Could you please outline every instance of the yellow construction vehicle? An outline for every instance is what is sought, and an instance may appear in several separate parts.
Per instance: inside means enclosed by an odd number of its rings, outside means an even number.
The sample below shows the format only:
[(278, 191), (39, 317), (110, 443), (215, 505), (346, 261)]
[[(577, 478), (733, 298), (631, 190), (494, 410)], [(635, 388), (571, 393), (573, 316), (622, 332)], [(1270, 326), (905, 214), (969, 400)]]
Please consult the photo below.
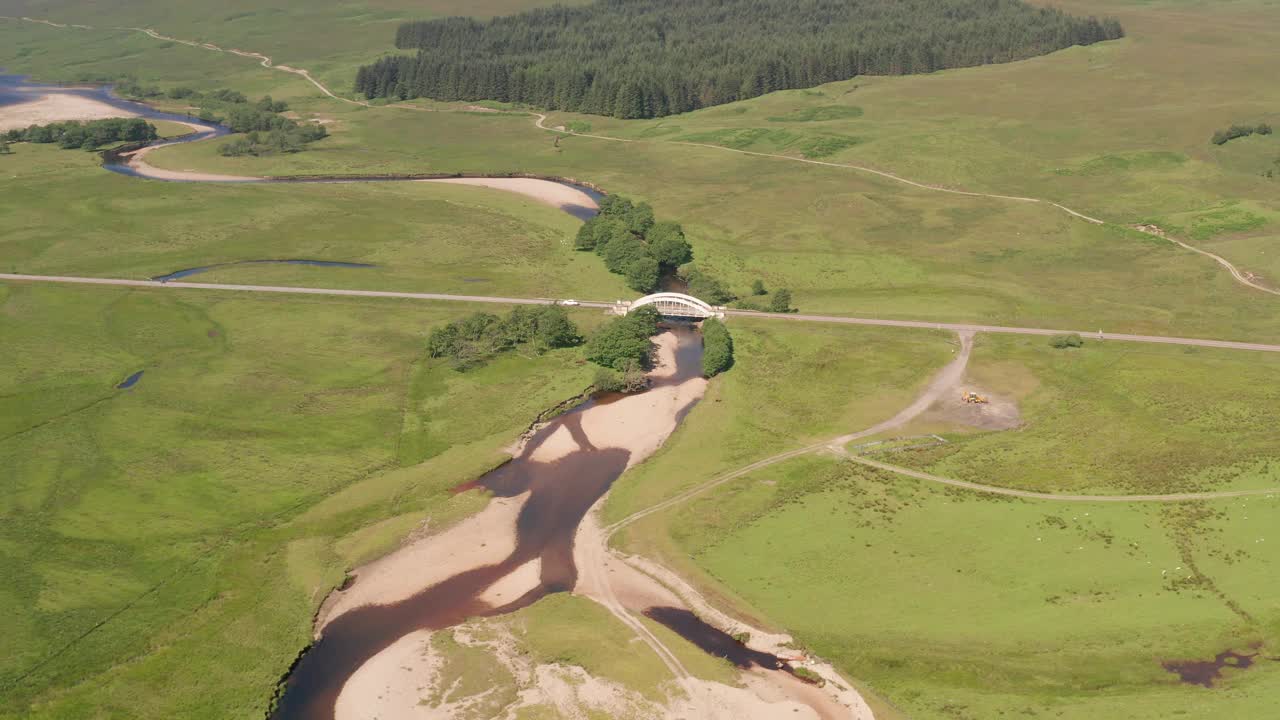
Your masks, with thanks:
[(962, 394), (962, 401), (967, 404), (985, 404), (989, 403), (989, 398), (972, 391), (964, 391)]

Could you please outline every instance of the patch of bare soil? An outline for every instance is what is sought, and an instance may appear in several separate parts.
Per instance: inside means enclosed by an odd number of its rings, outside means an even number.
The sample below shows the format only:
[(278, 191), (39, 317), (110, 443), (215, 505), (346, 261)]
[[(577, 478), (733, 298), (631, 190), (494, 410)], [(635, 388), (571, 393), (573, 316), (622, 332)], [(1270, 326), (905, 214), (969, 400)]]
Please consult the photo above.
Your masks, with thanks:
[[(951, 423), (988, 431), (1010, 430), (1019, 427), (1022, 423), (1020, 411), (1017, 402), (1011, 397), (994, 393), (975, 384), (962, 382), (952, 386), (921, 416), (924, 421)], [(964, 398), (970, 392), (976, 393), (988, 401), (984, 403), (976, 403), (966, 402)]]
[(70, 93), (50, 92), (46, 91), (41, 94), (31, 94), (31, 101), (0, 107), (0, 132), (37, 125), (74, 120), (86, 121), (99, 119), (136, 117), (136, 114), (93, 99)]
[(597, 203), (588, 194), (570, 185), (534, 178), (444, 178), (423, 180), (418, 182), (443, 183), (486, 187), (521, 194), (548, 205), (559, 208), (597, 208)]

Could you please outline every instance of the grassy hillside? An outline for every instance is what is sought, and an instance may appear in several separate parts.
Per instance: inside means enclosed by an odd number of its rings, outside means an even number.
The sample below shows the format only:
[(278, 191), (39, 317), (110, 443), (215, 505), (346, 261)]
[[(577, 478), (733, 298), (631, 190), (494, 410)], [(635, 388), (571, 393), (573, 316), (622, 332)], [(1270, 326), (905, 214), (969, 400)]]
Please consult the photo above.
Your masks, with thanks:
[[(693, 502), (671, 518), (677, 547), (757, 610), (787, 626), (802, 644), (889, 697), (907, 716), (924, 720), (1013, 716), (1067, 718), (1268, 717), (1280, 675), (1270, 657), (1277, 642), (1276, 568), (1280, 561), (1268, 532), (1280, 518), (1274, 497), (1183, 505), (1089, 505), (1023, 501), (941, 489), (816, 456), (763, 470)], [(1211, 689), (1180, 683), (1161, 663), (1183, 660), (1209, 660), (1226, 649), (1257, 655), (1258, 664), (1247, 670), (1226, 669)]]
[[(348, 568), (388, 550), (409, 530), (428, 519), (436, 526), (475, 508), (473, 499), (451, 496), (447, 489), (498, 462), (500, 452), (538, 412), (580, 391), (590, 380), (571, 349), (537, 357), (508, 357), (465, 375), (423, 360), (422, 344), (430, 328), (469, 310), (421, 303), (258, 297), (11, 284), (0, 289), (0, 327), (10, 358), (0, 376), (0, 460), (6, 472), (0, 562), (9, 581), (0, 593), (10, 650), (0, 664), (0, 717), (84, 717), (95, 713), (202, 718), (261, 715), (276, 680), (308, 640), (313, 610)], [(114, 387), (139, 369), (144, 375), (128, 390)]]
[[(76, 0), (0, 0), (0, 15), (46, 19), (57, 23), (89, 25), (96, 30), (121, 27), (153, 28), (165, 35), (267, 54), (280, 64), (300, 64), (346, 91), (351, 84), (356, 66), (379, 53), (394, 50), (395, 29), (401, 22), (453, 15), (465, 15), (482, 18), (512, 13), (551, 3), (545, 0), (379, 0), (365, 4), (329, 0), (301, 3), (284, 0), (234, 0), (216, 4), (121, 0), (87, 3)], [(582, 4), (585, 0), (557, 0), (564, 5)], [(78, 33), (82, 40), (89, 33)]]
[[(1280, 88), (1272, 79), (1280, 6), (1268, 0), (1060, 0), (1074, 14), (1116, 15), (1129, 37), (1018, 63), (908, 77), (865, 77), (648, 122), (558, 114), (548, 121), (623, 139), (555, 138), (527, 117), (440, 103), (364, 108), (326, 98), (303, 79), (239, 58), (102, 27), (143, 23), (167, 34), (269, 53), (347, 92), (356, 66), (389, 47), (397, 21), (460, 11), (452, 0), (351, 5), (0, 2), (0, 12), (97, 25), (92, 31), (0, 21), (0, 66), (54, 80), (134, 74), (144, 83), (284, 96), (298, 113), (329, 120), (332, 136), (299, 155), (223, 159), (212, 142), (155, 152), (156, 165), (244, 174), (521, 170), (578, 177), (653, 204), (658, 216), (682, 222), (701, 262), (742, 295), (754, 279), (791, 290), (803, 311), (1280, 341), (1280, 298), (1243, 288), (1212, 262), (1124, 226), (1151, 221), (1280, 286), (1280, 182), (1260, 175), (1280, 156), (1280, 135), (1210, 144), (1212, 133), (1234, 123), (1280, 123)], [(424, 333), (467, 309), (416, 304), (0, 285), (0, 334), (13, 359), (0, 373), (0, 466), (10, 468), (0, 560), (12, 581), (0, 597), (11, 630), (0, 670), (0, 717), (220, 717), (258, 714), (279, 674), (309, 635), (311, 610), (346, 567), (381, 552), (428, 516), (439, 524), (468, 511), (442, 490), (485, 467), (528, 417), (587, 382), (570, 353), (501, 362), (462, 377), (419, 363)], [(629, 529), (622, 543), (662, 557), (742, 614), (784, 628), (917, 718), (1269, 716), (1280, 682), (1272, 661), (1226, 675), (1214, 689), (1180, 685), (1161, 662), (1209, 659), (1226, 648), (1277, 655), (1273, 497), (1178, 506), (1073, 506), (984, 498), (812, 457), (763, 471)], [(207, 186), (145, 182), (103, 173), (87, 154), (21, 145), (0, 160), (3, 270), (140, 277), (223, 260), (293, 256), (378, 263), (373, 270), (243, 265), (202, 276), (202, 280), (613, 299), (619, 280), (565, 245), (576, 224), (559, 212), (499, 192), (423, 185)], [(1261, 355), (1088, 344), (1080, 353), (1054, 354), (1039, 340), (981, 338), (971, 374), (978, 383), (1022, 400), (1025, 430), (956, 436), (952, 447), (903, 461), (977, 481), (1053, 490), (1265, 486), (1274, 475), (1274, 361)], [(950, 355), (950, 338), (937, 333), (734, 322), (738, 366), (719, 379), (662, 451), (619, 482), (605, 509), (614, 520), (727, 469), (891, 416)], [(942, 186), (1043, 197), (1110, 221), (1100, 228), (1043, 205), (938, 193), (854, 170), (727, 152), (733, 149), (872, 167)], [(465, 6), (479, 15), (518, 10), (536, 3), (499, 0)], [(113, 387), (137, 369), (147, 371), (132, 390)]]
[(204, 281), (547, 297), (614, 297), (626, 290), (620, 279), (605, 270), (596, 257), (573, 252), (570, 242), (580, 222), (562, 211), (509, 192), (429, 183), (201, 186), (195, 184), (142, 181), (102, 171), (93, 154), (24, 144), (3, 159), (6, 175), (0, 206), (13, 225), (0, 241), (5, 272), (147, 278), (186, 268), (240, 260), (300, 258), (373, 264), (373, 268), (324, 268), (289, 265), (234, 266), (199, 275)]
[(1051, 349), (1043, 338), (980, 337), (967, 375), (981, 390), (1017, 399), (1021, 407), (1021, 428), (993, 433), (925, 420), (902, 433), (941, 431), (954, 442), (938, 448), (896, 453), (880, 459), (974, 482), (1052, 492), (1161, 493), (1201, 490), (1280, 487), (1280, 450), (1274, 429), (1280, 426), (1280, 389), (1271, 381), (1280, 370), (1280, 357), (1219, 351), (1086, 341), (1085, 348), (1067, 351)]
[[(581, 120), (597, 132), (644, 141), (620, 143), (584, 138), (553, 139), (522, 116), (356, 107), (321, 98), (301, 79), (278, 72), (272, 80), (299, 110), (335, 120), (331, 137), (309, 152), (263, 159), (221, 158), (210, 143), (156, 153), (157, 165), (231, 172), (280, 173), (456, 170), (549, 172), (580, 177), (652, 202), (661, 215), (683, 221), (704, 262), (742, 293), (757, 275), (795, 291), (797, 305), (806, 310), (930, 318), (1242, 338), (1280, 338), (1274, 298), (1237, 285), (1209, 260), (1122, 227), (1095, 228), (1047, 206), (940, 194), (849, 170), (670, 144), (678, 140), (878, 167), (930, 183), (1050, 198), (1118, 223), (1154, 222), (1228, 257), (1265, 280), (1277, 277), (1275, 180), (1263, 179), (1254, 156), (1280, 155), (1278, 136), (1253, 137), (1216, 147), (1208, 142), (1214, 130), (1235, 122), (1266, 122), (1280, 99), (1266, 78), (1276, 8), (1256, 0), (1225, 3), (1106, 3), (1130, 30), (1130, 38), (1018, 63), (904, 78), (861, 78), (806, 91), (791, 91), (658, 121), (620, 121), (560, 115), (551, 124)], [(155, 59), (202, 52), (176, 47), (146, 51)], [(1066, 8), (1079, 14), (1101, 10), (1082, 3)], [(1087, 114), (1075, 112), (1081, 98), (1090, 98)], [(268, 72), (240, 59), (255, 76)], [(257, 78), (249, 92), (267, 91)]]

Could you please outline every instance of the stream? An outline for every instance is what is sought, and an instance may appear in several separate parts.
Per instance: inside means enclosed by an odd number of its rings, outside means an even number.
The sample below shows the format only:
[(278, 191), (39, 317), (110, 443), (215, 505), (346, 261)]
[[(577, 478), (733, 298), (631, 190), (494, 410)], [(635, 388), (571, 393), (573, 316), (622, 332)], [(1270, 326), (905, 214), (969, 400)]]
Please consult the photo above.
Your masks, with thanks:
[(454, 173), (255, 177), (219, 175), (194, 172), (161, 170), (139, 162), (139, 155), (163, 147), (202, 141), (232, 134), (229, 128), (189, 115), (159, 111), (143, 103), (126, 100), (114, 94), (110, 86), (63, 86), (33, 83), (24, 76), (0, 74), (0, 113), (4, 107), (32, 101), (45, 94), (73, 95), (101, 103), (145, 119), (177, 122), (192, 128), (192, 133), (172, 138), (157, 140), (141, 146), (134, 144), (103, 152), (103, 169), (130, 177), (175, 182), (278, 184), (433, 181), (466, 184), (485, 184), (495, 188), (523, 194), (557, 207), (578, 219), (585, 220), (596, 215), (598, 202), (606, 195), (595, 187), (568, 179), (524, 173), (494, 174), (474, 174)]
[[(343, 685), (362, 665), (403, 636), (420, 629), (436, 630), (457, 625), (470, 618), (505, 614), (530, 605), (550, 593), (572, 591), (578, 578), (572, 549), (579, 523), (627, 466), (632, 452), (622, 447), (596, 447), (583, 424), (584, 415), (594, 407), (642, 397), (600, 393), (536, 431), (517, 457), (474, 481), (458, 486), (454, 492), (485, 491), (496, 497), (511, 498), (528, 494), (515, 522), (516, 547), (503, 561), (466, 570), (398, 602), (362, 606), (346, 611), (325, 625), (320, 639), (303, 654), (284, 683), (273, 717), (277, 720), (331, 720)], [(651, 393), (701, 377), (702, 336), (691, 326), (675, 325), (668, 329), (676, 338), (674, 373), (655, 380)], [(497, 607), (478, 599), (486, 589), (527, 562), (540, 559), (540, 581), (529, 591)], [(553, 461), (541, 462), (530, 459), (542, 444), (562, 429), (570, 434), (580, 448)], [(677, 423), (696, 399), (674, 413)]]

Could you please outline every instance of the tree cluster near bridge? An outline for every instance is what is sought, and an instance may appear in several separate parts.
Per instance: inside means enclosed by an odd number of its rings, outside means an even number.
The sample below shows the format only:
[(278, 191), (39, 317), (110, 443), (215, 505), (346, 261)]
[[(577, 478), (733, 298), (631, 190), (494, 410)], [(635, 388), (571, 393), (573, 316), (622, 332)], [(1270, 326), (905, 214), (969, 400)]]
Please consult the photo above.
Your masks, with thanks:
[(598, 215), (585, 223), (580, 229), (575, 239), (575, 248), (579, 250), (593, 250), (602, 257), (610, 272), (623, 275), (631, 288), (641, 292), (651, 292), (658, 287), (663, 273), (689, 262), (694, 255), (680, 224), (670, 221), (656, 221), (651, 206), (647, 203), (634, 203), (624, 196), (612, 195), (601, 200)]
[(551, 349), (575, 346), (583, 342), (578, 330), (563, 308), (556, 306), (541, 306), (533, 308), (518, 305), (504, 319), (490, 313), (480, 312), (448, 323), (432, 331), (427, 342), (428, 355), (433, 358), (448, 359), (456, 370), (464, 371), (481, 366), (500, 353), (513, 349), (518, 345), (528, 345), (540, 352)]

